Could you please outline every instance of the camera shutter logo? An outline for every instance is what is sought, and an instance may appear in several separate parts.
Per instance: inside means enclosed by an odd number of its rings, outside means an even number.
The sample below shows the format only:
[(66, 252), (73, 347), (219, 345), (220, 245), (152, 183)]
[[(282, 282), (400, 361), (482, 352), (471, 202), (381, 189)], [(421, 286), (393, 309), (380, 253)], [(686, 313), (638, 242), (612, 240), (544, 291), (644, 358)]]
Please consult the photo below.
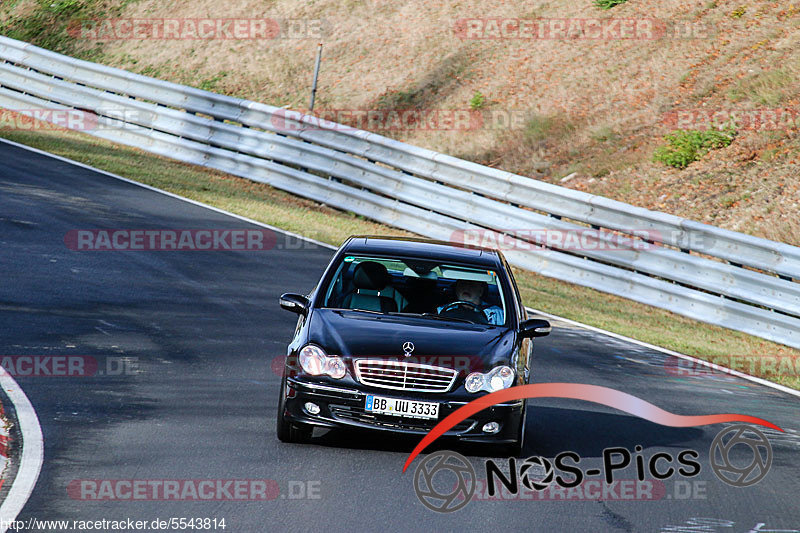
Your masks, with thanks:
[(541, 491), (548, 487), (552, 482), (554, 478), (554, 469), (551, 462), (546, 458), (539, 456), (528, 457), (518, 471), (524, 486), (530, 490)]
[[(756, 484), (766, 476), (772, 464), (773, 454), (771, 446), (766, 436), (751, 425), (739, 424), (725, 428), (719, 432), (712, 443), (709, 454), (712, 468), (714, 472), (721, 481), (736, 487), (746, 487)], [(731, 456), (731, 451), (738, 446), (737, 450), (743, 450), (745, 446), (750, 448), (752, 455), (749, 465), (741, 466)]]
[[(476, 489), (476, 474), (472, 465), (463, 455), (447, 450), (443, 450), (429, 455), (417, 467), (414, 477), (414, 487), (418, 498), (423, 505), (436, 512), (447, 513), (456, 511), (464, 507), (471, 501)], [(434, 477), (440, 473), (447, 473), (439, 478), (439, 483), (435, 483)], [(455, 487), (451, 485), (456, 480)]]

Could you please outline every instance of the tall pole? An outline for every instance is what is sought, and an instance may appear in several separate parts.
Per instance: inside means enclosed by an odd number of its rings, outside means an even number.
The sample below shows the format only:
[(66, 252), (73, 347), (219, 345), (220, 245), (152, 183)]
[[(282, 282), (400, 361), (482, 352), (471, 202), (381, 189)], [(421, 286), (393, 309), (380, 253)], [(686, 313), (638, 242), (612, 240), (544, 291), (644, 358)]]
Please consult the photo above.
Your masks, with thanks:
[(322, 48), (323, 44), (319, 43), (314, 72), (309, 108), (309, 112), (313, 111), (315, 101), (315, 97), (317, 89), (317, 83), (321, 60)]

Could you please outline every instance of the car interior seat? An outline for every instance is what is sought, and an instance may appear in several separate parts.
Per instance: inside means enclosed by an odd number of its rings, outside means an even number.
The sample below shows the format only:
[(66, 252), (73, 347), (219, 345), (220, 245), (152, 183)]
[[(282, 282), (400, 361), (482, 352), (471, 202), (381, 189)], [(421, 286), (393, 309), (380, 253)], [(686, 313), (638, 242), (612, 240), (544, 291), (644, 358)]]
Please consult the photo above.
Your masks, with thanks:
[(399, 308), (396, 300), (385, 293), (391, 277), (384, 265), (373, 261), (364, 261), (356, 266), (353, 276), (354, 291), (349, 294), (343, 299), (342, 308), (384, 312), (395, 312)]

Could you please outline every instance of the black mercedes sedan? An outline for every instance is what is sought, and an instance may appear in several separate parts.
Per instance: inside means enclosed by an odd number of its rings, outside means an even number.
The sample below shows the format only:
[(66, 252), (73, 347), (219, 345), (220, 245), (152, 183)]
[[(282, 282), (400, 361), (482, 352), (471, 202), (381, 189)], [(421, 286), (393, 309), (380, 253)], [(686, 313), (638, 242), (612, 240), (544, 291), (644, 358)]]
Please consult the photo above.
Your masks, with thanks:
[[(551, 332), (548, 321), (528, 318), (509, 265), (499, 251), (464, 247), (445, 242), (391, 237), (353, 236), (338, 249), (316, 288), (309, 295), (285, 294), (280, 297), (280, 306), (299, 315), (283, 372), (277, 414), (277, 436), (284, 442), (304, 442), (312, 436), (313, 428), (361, 428), (423, 435), (454, 410), (483, 394), (528, 383), (534, 338)], [(519, 454), (524, 441), (525, 400), (493, 406), (461, 422), (444, 435), (465, 441), (493, 444), (506, 453)]]

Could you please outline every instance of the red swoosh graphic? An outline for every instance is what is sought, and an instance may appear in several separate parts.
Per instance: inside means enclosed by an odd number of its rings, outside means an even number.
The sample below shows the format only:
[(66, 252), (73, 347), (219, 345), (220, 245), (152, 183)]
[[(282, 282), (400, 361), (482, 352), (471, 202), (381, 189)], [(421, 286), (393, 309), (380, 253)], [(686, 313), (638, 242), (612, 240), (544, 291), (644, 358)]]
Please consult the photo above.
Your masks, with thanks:
[(403, 473), (418, 455), (429, 445), (455, 425), (476, 413), (497, 404), (527, 398), (562, 398), (583, 400), (608, 406), (665, 426), (678, 427), (692, 427), (727, 422), (743, 422), (756, 424), (782, 431), (781, 428), (763, 419), (743, 414), (724, 414), (693, 416), (688, 416), (673, 414), (632, 395), (606, 387), (573, 383), (544, 383), (513, 387), (485, 395), (470, 402), (452, 413), (440, 422), (421, 440), (408, 457), (403, 468)]

